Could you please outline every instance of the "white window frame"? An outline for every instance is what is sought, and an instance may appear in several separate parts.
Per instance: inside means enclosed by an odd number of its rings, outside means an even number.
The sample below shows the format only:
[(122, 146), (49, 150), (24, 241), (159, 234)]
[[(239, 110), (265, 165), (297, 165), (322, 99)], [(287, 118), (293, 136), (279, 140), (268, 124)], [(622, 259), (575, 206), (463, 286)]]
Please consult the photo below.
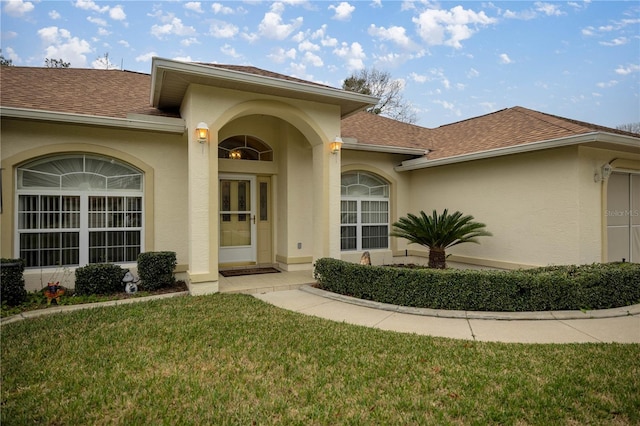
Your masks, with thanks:
[[(390, 218), (390, 196), (359, 196), (341, 195), (341, 251), (346, 252), (352, 251), (373, 250), (385, 250), (389, 249), (390, 239), (389, 240)], [(382, 247), (363, 247), (363, 229), (369, 227), (374, 227), (376, 226), (385, 226), (387, 231), (384, 237), (386, 238), (386, 245)], [(369, 202), (385, 202), (387, 208), (385, 212), (387, 221), (365, 221), (364, 218), (363, 204)], [(342, 240), (343, 242), (342, 231), (345, 228), (355, 228), (356, 232), (355, 238), (356, 240), (356, 248), (342, 248)], [(342, 207), (343, 202), (356, 202), (356, 222), (343, 222), (343, 215), (349, 213), (344, 211)], [(373, 173), (361, 171), (345, 172), (353, 175), (355, 173), (370, 176), (384, 183), (387, 188), (387, 194), (390, 194), (390, 184), (380, 176)]]
[[(63, 266), (74, 267), (90, 264), (90, 252), (89, 248), (91, 232), (125, 232), (129, 231), (138, 232), (139, 253), (144, 252), (145, 230), (145, 217), (144, 176), (143, 172), (139, 172), (141, 179), (140, 190), (116, 190), (96, 189), (92, 190), (74, 189), (66, 189), (32, 188), (15, 190), (15, 226), (14, 253), (17, 258), (21, 257), (21, 234), (41, 234), (48, 233), (69, 232), (78, 233), (78, 264), (43, 265), (29, 266), (29, 268), (38, 269), (55, 268)], [(79, 226), (74, 228), (20, 228), (20, 196), (56, 196), (79, 197), (80, 201), (79, 218)], [(136, 198), (140, 209), (136, 212), (139, 216), (139, 223), (134, 226), (112, 226), (90, 227), (89, 201), (90, 197), (105, 197), (124, 198), (125, 210), (125, 219), (127, 210), (127, 198)], [(107, 258), (102, 262), (92, 262), (96, 263), (111, 263), (126, 264), (135, 263), (135, 260), (126, 260), (121, 262), (113, 261)], [(94, 158), (99, 157), (107, 160), (111, 158), (90, 154)], [(36, 249), (39, 253), (44, 250), (41, 246)], [(125, 246), (121, 248), (127, 252), (125, 233)], [(122, 245), (114, 245), (110, 248), (118, 248)], [(62, 158), (65, 156), (61, 155), (54, 158)], [(104, 216), (108, 216), (106, 210)]]

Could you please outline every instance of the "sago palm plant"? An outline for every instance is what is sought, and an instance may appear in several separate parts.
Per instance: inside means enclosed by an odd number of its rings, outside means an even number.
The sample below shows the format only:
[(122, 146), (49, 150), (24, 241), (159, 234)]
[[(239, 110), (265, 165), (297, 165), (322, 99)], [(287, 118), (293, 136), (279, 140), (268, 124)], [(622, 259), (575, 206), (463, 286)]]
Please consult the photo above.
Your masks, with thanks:
[(430, 217), (422, 210), (419, 215), (409, 214), (405, 217), (400, 218), (398, 222), (393, 223), (393, 228), (390, 235), (407, 239), (411, 243), (415, 243), (429, 248), (429, 267), (442, 269), (446, 268), (446, 257), (445, 250), (456, 245), (469, 242), (478, 243), (477, 237), (484, 236), (491, 236), (492, 234), (485, 230), (485, 224), (472, 221), (474, 216), (468, 215), (464, 216), (461, 212), (457, 211), (451, 215), (446, 208), (440, 216), (435, 209)]

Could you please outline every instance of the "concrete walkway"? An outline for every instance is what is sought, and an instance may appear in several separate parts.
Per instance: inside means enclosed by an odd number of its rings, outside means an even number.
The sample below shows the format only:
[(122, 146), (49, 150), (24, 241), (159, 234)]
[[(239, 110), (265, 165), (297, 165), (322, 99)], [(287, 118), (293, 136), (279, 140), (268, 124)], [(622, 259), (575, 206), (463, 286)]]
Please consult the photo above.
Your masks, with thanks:
[[(253, 297), (282, 308), (335, 321), (392, 331), (469, 340), (522, 343), (593, 343), (603, 342), (640, 343), (640, 305), (611, 309), (584, 312), (580, 311), (501, 313), (436, 310), (403, 307), (362, 300), (324, 291), (308, 285), (303, 285), (296, 289), (277, 291), (252, 292)], [(1, 319), (1, 325), (39, 316), (107, 306), (114, 306), (188, 295), (188, 292), (177, 293), (88, 304), (55, 306), (45, 309), (31, 311)]]
[(476, 341), (522, 343), (598, 343), (605, 342), (628, 343), (640, 343), (640, 304), (629, 307), (582, 312), (576, 311), (501, 313), (435, 310), (403, 307), (361, 300), (324, 291), (304, 285), (300, 289), (254, 294), (256, 298), (282, 308), (335, 321), (393, 331)]

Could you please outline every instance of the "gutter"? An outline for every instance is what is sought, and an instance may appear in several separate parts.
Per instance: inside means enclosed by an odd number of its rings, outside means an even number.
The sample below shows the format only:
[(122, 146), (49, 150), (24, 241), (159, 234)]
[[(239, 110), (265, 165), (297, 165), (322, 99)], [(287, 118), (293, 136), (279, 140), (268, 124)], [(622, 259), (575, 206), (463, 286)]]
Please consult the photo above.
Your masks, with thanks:
[(592, 142), (602, 142), (627, 146), (629, 147), (640, 148), (640, 142), (638, 138), (611, 133), (603, 132), (592, 132), (581, 135), (549, 140), (534, 142), (502, 148), (494, 149), (444, 158), (440, 159), (430, 160), (425, 157), (403, 161), (400, 166), (396, 166), (394, 170), (399, 172), (415, 170), (484, 159), (516, 154), (538, 151), (548, 149), (572, 146)]
[(166, 133), (183, 134), (185, 131), (184, 119), (179, 118), (151, 116), (147, 119), (143, 119), (144, 115), (138, 114), (134, 114), (135, 118), (120, 118), (59, 112), (9, 107), (0, 107), (0, 117), (64, 123), (104, 127), (121, 128), (135, 130), (146, 130)]

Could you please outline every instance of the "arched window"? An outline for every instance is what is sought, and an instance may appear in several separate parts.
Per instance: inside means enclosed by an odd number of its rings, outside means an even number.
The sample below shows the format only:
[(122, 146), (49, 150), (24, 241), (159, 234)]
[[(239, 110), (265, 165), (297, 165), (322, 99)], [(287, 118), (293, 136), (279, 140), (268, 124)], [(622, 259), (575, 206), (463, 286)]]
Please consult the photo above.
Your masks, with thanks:
[(273, 152), (271, 147), (257, 138), (246, 135), (231, 136), (218, 144), (218, 158), (227, 159), (243, 160), (266, 161), (273, 161)]
[(387, 249), (389, 245), (389, 197), (390, 185), (383, 179), (373, 174), (361, 171), (342, 173), (341, 182), (341, 251)]
[(25, 260), (27, 267), (77, 266), (92, 263), (135, 262), (139, 253), (143, 250), (143, 174), (138, 170), (113, 158), (84, 154), (70, 154), (42, 158), (20, 166), (17, 170), (17, 241), (19, 257)]

